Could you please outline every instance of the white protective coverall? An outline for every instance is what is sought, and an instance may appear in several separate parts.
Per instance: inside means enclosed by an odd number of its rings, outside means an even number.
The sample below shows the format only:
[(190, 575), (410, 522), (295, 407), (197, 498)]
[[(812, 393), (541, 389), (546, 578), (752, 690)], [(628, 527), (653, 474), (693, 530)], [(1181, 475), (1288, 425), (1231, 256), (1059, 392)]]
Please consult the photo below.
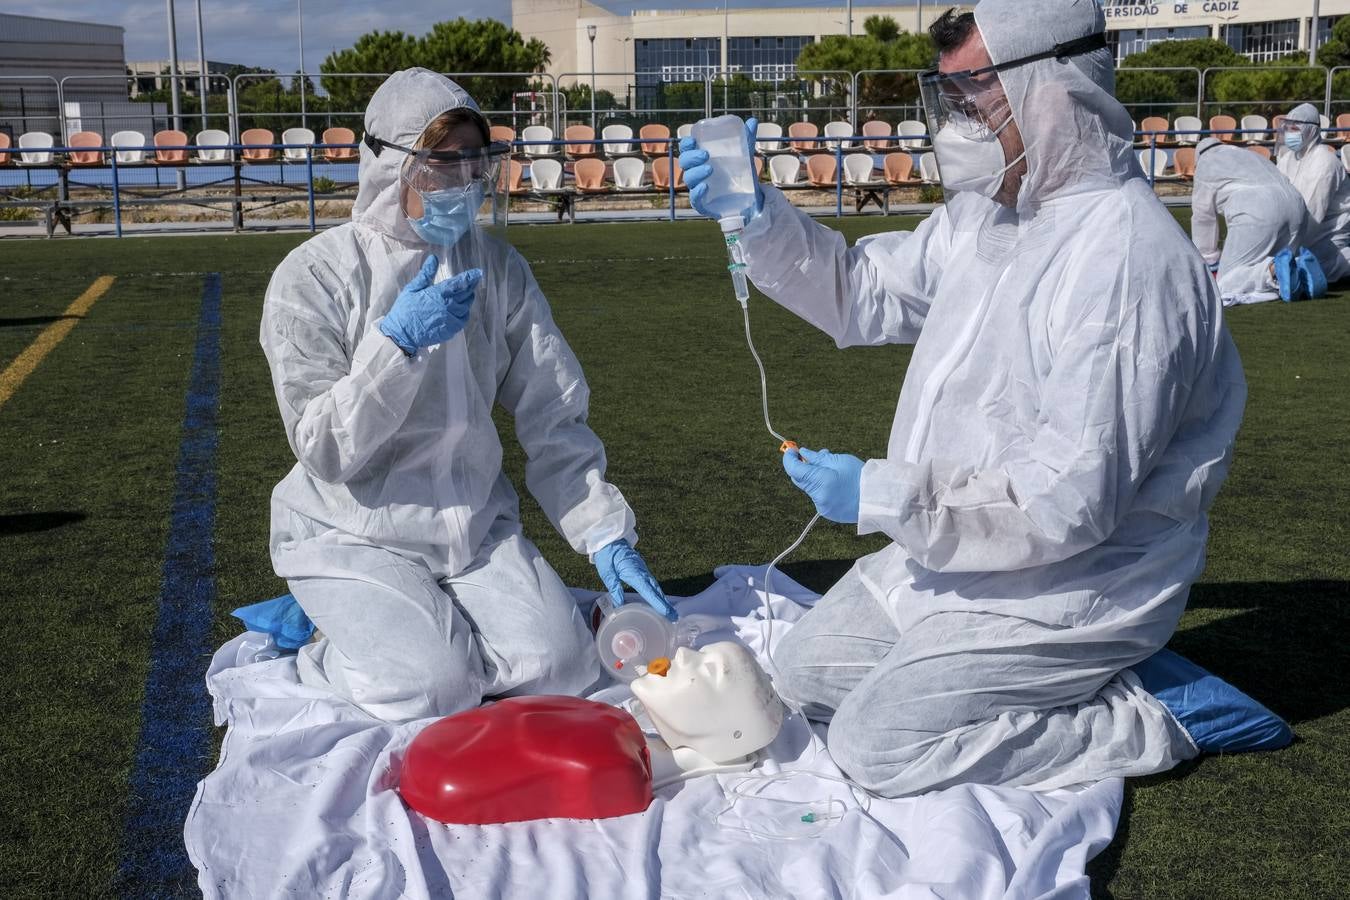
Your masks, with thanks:
[(1278, 155), (1278, 169), (1293, 185), (1303, 197), (1309, 217), (1304, 243), (1316, 257), (1330, 284), (1350, 276), (1350, 181), (1340, 159), (1334, 150), (1322, 142), (1319, 115), (1315, 107), (1305, 103), (1292, 109), (1287, 119), (1300, 120), (1303, 143), (1298, 153), (1282, 146)]
[[(459, 242), (441, 273), (484, 269), (466, 329), (451, 340), (408, 357), (375, 326), (433, 250), (414, 233), (400, 208), (399, 170), (406, 154), (387, 149), (378, 156), (363, 144), (352, 221), (301, 244), (276, 270), (267, 291), (260, 333), (285, 428), (298, 463), (272, 493), (271, 553), (274, 565), (323, 637), (301, 649), (301, 681), (329, 687), (380, 718), (396, 722), (476, 707), (484, 695), (581, 692), (599, 677), (593, 642), (570, 592), (519, 529), (517, 495), (501, 470), (501, 444), (490, 413), (496, 402), (513, 414), (517, 438), (528, 455), (525, 482), (553, 523), (577, 552), (592, 553), (618, 538), (636, 539), (634, 515), (617, 489), (605, 481), (604, 446), (587, 424), (589, 387), (525, 261), (513, 248), (487, 237)], [(474, 101), (452, 81), (425, 69), (396, 72), (375, 93), (364, 116), (367, 133), (410, 148), (435, 116)], [(480, 247), (480, 258), (466, 260), (464, 247)]]
[[(1278, 286), (1270, 272), (1271, 259), (1284, 248), (1298, 253), (1307, 212), (1302, 197), (1270, 162), (1243, 148), (1225, 144), (1214, 138), (1205, 138), (1198, 147), (1192, 198), (1192, 239), (1208, 264), (1218, 263), (1218, 287), (1226, 305), (1280, 300)], [(1220, 252), (1218, 216), (1226, 218), (1227, 234)]]
[[(1050, 788), (1104, 777), (1158, 773), (1199, 751), (1174, 718), (1127, 669), (1167, 644), (1204, 565), (1208, 510), (1228, 470), (1246, 395), (1244, 376), (1212, 278), (1188, 237), (1153, 194), (1131, 150), (1131, 118), (1114, 98), (1112, 57), (1105, 49), (1067, 59), (1034, 62), (999, 74), (1027, 148), (1028, 169), (1014, 210), (970, 192), (957, 193), (913, 231), (877, 235), (849, 248), (841, 234), (814, 222), (768, 186), (763, 211), (742, 233), (750, 275), (761, 290), (845, 346), (916, 343), (900, 392), (886, 457), (867, 461), (861, 475), (859, 533), (884, 532), (894, 543), (862, 559), (787, 633), (776, 656), (783, 695), (830, 724), (827, 744), (847, 775), (884, 796), (906, 795), (968, 781)], [(1104, 29), (1099, 4), (1077, 0), (981, 0), (974, 14), (994, 62), (1016, 59)]]

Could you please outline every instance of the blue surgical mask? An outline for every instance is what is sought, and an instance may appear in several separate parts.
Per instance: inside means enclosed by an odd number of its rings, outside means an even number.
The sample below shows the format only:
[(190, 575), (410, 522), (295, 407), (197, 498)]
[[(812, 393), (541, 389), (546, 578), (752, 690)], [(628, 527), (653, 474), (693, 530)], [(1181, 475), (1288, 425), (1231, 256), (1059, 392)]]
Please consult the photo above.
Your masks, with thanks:
[(409, 222), (416, 233), (430, 244), (438, 246), (453, 246), (473, 227), (476, 214), (482, 203), (484, 195), (482, 186), (476, 183), (466, 188), (454, 188), (419, 194), (423, 207), (423, 215), (417, 218), (409, 217)]
[(1303, 136), (1301, 131), (1285, 131), (1283, 134), (1283, 139), (1286, 146), (1292, 151), (1296, 153), (1302, 149), (1303, 145)]

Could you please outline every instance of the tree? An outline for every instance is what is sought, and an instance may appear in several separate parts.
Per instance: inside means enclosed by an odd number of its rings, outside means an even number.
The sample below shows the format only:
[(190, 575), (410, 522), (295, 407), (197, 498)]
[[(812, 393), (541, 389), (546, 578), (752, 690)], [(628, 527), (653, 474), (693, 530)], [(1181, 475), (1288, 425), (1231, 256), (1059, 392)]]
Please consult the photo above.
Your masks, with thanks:
[(1330, 39), (1318, 51), (1318, 64), (1329, 69), (1342, 66), (1350, 66), (1350, 16), (1345, 16), (1338, 19), (1333, 26)]
[[(591, 89), (589, 83), (577, 83), (570, 86), (561, 88), (560, 92), (563, 96), (566, 109), (572, 111), (588, 111), (591, 107)], [(598, 89), (596, 93), (595, 108), (598, 112), (619, 108), (616, 98), (612, 92), (604, 89)]]
[[(1144, 51), (1126, 56), (1116, 74), (1116, 95), (1119, 100), (1138, 114), (1147, 114), (1155, 110), (1143, 108), (1158, 104), (1160, 113), (1170, 113), (1183, 106), (1193, 106), (1198, 99), (1200, 72), (1213, 67), (1235, 66), (1242, 67), (1250, 65), (1248, 60), (1225, 43), (1211, 39), (1161, 41)], [(1130, 71), (1135, 69), (1174, 69), (1178, 71)]]
[[(935, 51), (928, 35), (902, 32), (894, 19), (888, 16), (873, 15), (864, 20), (864, 35), (855, 36), (831, 35), (803, 48), (797, 59), (797, 69), (808, 74), (812, 71), (844, 71), (852, 75), (865, 71), (920, 70), (930, 67), (935, 57)], [(870, 74), (859, 79), (859, 105), (875, 107), (916, 103), (919, 95), (917, 79), (913, 74)], [(826, 92), (844, 93), (841, 77), (822, 75), (814, 77)]]
[[(541, 72), (551, 59), (547, 46), (537, 38), (526, 42), (520, 33), (496, 20), (458, 20), (435, 23), (427, 34), (418, 38), (399, 32), (370, 32), (359, 37), (352, 48), (331, 53), (321, 65), (323, 89), (330, 95), (334, 110), (361, 111), (386, 74), (416, 65), (454, 76), (485, 111), (509, 109), (512, 93), (530, 89), (530, 74)], [(522, 73), (513, 77), (475, 77), (469, 73)], [(377, 77), (345, 77), (359, 73), (376, 73)]]

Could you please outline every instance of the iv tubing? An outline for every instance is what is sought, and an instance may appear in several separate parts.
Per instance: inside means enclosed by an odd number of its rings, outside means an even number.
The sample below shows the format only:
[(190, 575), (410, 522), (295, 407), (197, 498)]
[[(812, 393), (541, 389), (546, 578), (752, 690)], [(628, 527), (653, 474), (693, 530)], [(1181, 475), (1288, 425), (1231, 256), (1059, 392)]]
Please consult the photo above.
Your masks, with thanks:
[(742, 306), (747, 344), (758, 368), (761, 387), (762, 408), (765, 425), (770, 434), (781, 443), (788, 440), (774, 430), (770, 422), (768, 407), (766, 376), (764, 366), (752, 340), (748, 310), (748, 304), (742, 302)]

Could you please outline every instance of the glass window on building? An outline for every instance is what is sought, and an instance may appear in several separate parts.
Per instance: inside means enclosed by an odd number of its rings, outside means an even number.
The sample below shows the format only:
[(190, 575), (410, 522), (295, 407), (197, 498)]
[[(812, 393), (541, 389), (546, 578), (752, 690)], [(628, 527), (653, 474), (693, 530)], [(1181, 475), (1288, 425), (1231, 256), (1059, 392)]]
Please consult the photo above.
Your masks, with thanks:
[(728, 43), (728, 65), (731, 71), (745, 74), (757, 81), (781, 81), (795, 77), (797, 58), (803, 48), (814, 42), (811, 36), (763, 36), (759, 37), (731, 37)]
[(1283, 20), (1227, 26), (1226, 31), (1227, 43), (1235, 50), (1255, 62), (1268, 62), (1298, 50), (1300, 31), (1300, 19)]
[(635, 65), (638, 73), (656, 76), (655, 81), (671, 82), (703, 80), (707, 73), (718, 71), (721, 64), (721, 38), (662, 38), (637, 40), (635, 50)]
[(1108, 42), (1118, 63), (1131, 54), (1142, 52), (1155, 44), (1166, 41), (1202, 39), (1210, 37), (1210, 30), (1207, 25), (1170, 28), (1124, 29), (1107, 32)]
[(1332, 35), (1332, 30), (1335, 24), (1342, 16), (1324, 16), (1318, 18), (1318, 24), (1316, 41), (1316, 45), (1320, 47), (1329, 41)]

